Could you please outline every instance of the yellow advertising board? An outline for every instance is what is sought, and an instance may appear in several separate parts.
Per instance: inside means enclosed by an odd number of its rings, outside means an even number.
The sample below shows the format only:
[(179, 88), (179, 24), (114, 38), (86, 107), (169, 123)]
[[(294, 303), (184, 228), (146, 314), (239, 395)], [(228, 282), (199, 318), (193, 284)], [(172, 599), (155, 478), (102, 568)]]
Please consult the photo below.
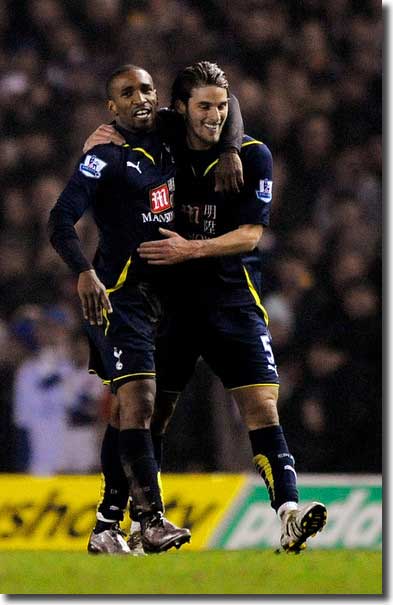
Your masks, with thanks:
[[(23, 475), (0, 475), (0, 550), (84, 550), (95, 521), (96, 506), (100, 496), (101, 480), (99, 476), (61, 476), (42, 478)], [(162, 479), (166, 509), (166, 516), (177, 525), (190, 528), (192, 532), (192, 543), (183, 547), (192, 550), (205, 549), (211, 537), (226, 513), (241, 492), (247, 480), (244, 475), (224, 475), (188, 474), (186, 475), (164, 475)], [(127, 522), (123, 526), (127, 530)]]

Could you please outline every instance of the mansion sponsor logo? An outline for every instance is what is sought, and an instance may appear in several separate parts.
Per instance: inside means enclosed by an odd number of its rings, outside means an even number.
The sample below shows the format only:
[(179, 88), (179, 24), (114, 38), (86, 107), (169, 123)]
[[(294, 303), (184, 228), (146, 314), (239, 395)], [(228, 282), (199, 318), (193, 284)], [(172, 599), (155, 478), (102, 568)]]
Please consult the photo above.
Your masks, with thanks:
[(142, 213), (142, 222), (145, 223), (151, 222), (166, 223), (171, 223), (174, 219), (174, 212), (172, 211), (168, 211), (170, 212), (165, 212), (161, 214), (155, 214), (152, 212)]
[(149, 191), (150, 203), (151, 211), (156, 214), (156, 213), (160, 213), (172, 207), (172, 202), (168, 186), (166, 183)]

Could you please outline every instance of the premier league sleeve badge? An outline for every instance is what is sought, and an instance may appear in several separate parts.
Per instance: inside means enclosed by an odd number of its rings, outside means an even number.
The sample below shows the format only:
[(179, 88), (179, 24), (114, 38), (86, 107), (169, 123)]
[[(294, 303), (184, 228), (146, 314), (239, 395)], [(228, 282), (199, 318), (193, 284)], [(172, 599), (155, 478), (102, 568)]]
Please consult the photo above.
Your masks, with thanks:
[(85, 159), (84, 162), (79, 165), (79, 169), (86, 177), (93, 178), (97, 179), (101, 177), (101, 171), (106, 167), (107, 163), (99, 159), (97, 156), (88, 154)]
[(266, 203), (267, 203), (271, 202), (272, 198), (272, 186), (273, 182), (271, 180), (265, 179), (264, 180), (260, 180), (259, 185), (259, 190), (256, 190), (256, 194), (258, 199)]

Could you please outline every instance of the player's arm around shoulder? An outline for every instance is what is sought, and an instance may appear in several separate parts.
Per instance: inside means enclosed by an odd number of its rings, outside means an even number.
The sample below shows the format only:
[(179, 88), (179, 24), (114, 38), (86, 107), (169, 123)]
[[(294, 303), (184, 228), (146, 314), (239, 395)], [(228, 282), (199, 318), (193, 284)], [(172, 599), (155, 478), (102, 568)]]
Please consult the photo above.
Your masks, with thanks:
[(218, 144), (218, 148), (220, 153), (218, 163), (215, 169), (215, 191), (223, 193), (238, 193), (242, 188), (244, 184), (243, 177), (243, 168), (240, 154), (242, 143), (244, 136), (244, 126), (240, 106), (237, 98), (231, 93), (228, 100), (228, 115)]
[(84, 144), (83, 149), (83, 153), (86, 153), (96, 146), (113, 143), (113, 144), (121, 146), (125, 144), (126, 141), (119, 131), (115, 128), (114, 124), (101, 124), (93, 133), (89, 135)]

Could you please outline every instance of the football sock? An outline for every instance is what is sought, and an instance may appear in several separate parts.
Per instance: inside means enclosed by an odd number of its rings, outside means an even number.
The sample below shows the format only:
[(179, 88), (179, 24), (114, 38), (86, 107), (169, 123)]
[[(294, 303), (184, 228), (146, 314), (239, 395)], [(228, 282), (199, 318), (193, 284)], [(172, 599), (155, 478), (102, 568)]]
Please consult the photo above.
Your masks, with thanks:
[(161, 471), (162, 462), (163, 454), (163, 434), (152, 434), (152, 439), (154, 451), (154, 454), (158, 469), (158, 471)]
[(138, 521), (142, 515), (149, 515), (163, 510), (163, 504), (161, 499), (157, 476), (158, 472), (157, 464), (154, 455), (154, 450), (151, 435), (149, 429), (128, 429), (120, 431), (120, 456), (124, 471), (129, 483), (129, 492), (132, 499), (132, 511), (131, 513), (133, 520)]
[[(163, 494), (161, 478), (161, 467), (163, 448), (163, 435), (157, 435), (152, 434), (152, 439), (154, 452), (154, 456), (157, 464), (158, 470), (157, 478), (161, 497), (162, 502), (163, 500)], [(137, 518), (137, 512), (131, 499), (130, 504), (130, 517), (132, 521), (131, 531), (134, 531), (140, 529), (140, 523), (133, 520)]]
[(163, 454), (163, 442), (164, 434), (152, 434), (152, 438), (154, 450), (155, 459), (157, 463), (158, 471), (157, 479), (160, 492), (161, 499), (164, 506), (164, 498), (162, 482), (161, 477), (161, 470)]
[(289, 452), (283, 430), (280, 425), (277, 425), (249, 431), (249, 435), (254, 456), (253, 461), (258, 472), (264, 480), (268, 491), (272, 507), (277, 511), (281, 505), (287, 502), (298, 503), (298, 495), (296, 479), (296, 474), (294, 468), (294, 459)]
[(97, 521), (94, 531), (97, 533), (109, 528), (108, 526), (123, 519), (125, 509), (127, 505), (129, 491), (127, 478), (125, 474), (120, 460), (119, 443), (119, 430), (108, 424), (106, 429), (101, 448), (102, 483), (101, 488), (102, 497), (97, 509)]

